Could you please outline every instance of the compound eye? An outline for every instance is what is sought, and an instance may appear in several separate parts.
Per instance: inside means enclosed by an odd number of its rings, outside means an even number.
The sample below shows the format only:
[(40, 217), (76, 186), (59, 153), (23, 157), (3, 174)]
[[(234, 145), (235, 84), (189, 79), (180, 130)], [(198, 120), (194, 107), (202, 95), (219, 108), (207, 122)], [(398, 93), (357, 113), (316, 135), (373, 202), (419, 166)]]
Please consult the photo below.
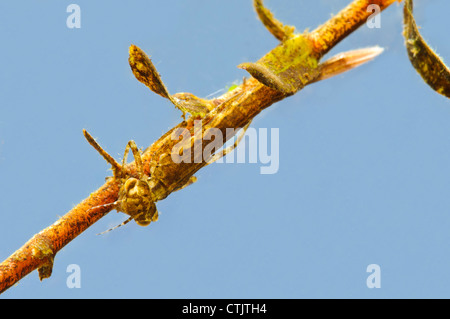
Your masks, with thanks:
[(139, 226), (147, 226), (151, 223), (152, 219), (150, 215), (150, 213), (145, 213), (147, 214), (141, 214), (137, 219), (136, 217), (135, 221)]

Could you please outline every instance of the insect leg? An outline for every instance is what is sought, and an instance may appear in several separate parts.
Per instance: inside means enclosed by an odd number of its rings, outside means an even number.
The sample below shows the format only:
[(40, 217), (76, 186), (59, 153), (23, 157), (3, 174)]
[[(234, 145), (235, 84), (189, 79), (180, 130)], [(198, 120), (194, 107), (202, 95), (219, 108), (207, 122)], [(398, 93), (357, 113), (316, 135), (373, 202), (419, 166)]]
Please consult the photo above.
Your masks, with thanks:
[[(143, 167), (141, 155), (139, 150), (136, 144), (133, 140), (130, 140), (127, 145), (126, 149), (126, 153), (128, 153), (128, 150), (131, 148), (133, 155), (135, 159), (136, 168), (140, 179), (141, 179), (144, 173), (143, 172)], [(124, 154), (124, 158), (125, 160), (125, 156)]]
[(83, 129), (83, 133), (88, 142), (97, 150), (108, 163), (112, 165), (112, 168), (113, 174), (115, 178), (119, 176), (119, 172), (121, 172), (122, 168), (118, 162), (103, 149), (87, 131)]
[(236, 148), (241, 141), (243, 137), (244, 137), (247, 130), (251, 123), (251, 121), (243, 127), (238, 137), (234, 143), (234, 144), (224, 149), (213, 155), (209, 161), (208, 160), (207, 165), (209, 165), (213, 163), (221, 158), (225, 156), (229, 153)]

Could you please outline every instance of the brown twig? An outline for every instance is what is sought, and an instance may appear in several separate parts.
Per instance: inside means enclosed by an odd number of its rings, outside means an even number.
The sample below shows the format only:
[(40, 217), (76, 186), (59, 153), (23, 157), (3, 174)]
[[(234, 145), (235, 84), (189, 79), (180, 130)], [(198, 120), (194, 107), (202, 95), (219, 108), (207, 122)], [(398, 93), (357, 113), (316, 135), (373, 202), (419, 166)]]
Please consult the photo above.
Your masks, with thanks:
[(315, 44), (315, 50), (321, 57), (333, 48), (337, 44), (360, 26), (365, 23), (369, 16), (371, 16), (373, 12), (367, 10), (368, 6), (373, 4), (379, 6), (380, 10), (383, 10), (395, 2), (401, 2), (401, 0), (367, 0), (363, 1), (354, 1), (324, 24), (320, 26), (310, 33), (311, 38)]
[[(32, 237), (29, 241), (0, 264), (0, 292), (4, 291), (10, 287), (33, 270), (38, 269), (40, 279), (47, 278), (51, 275), (53, 260), (57, 252), (90, 226), (109, 212), (114, 207), (109, 205), (117, 200), (121, 185), (119, 180), (112, 178), (96, 191), (53, 224)], [(238, 128), (243, 127), (265, 108), (289, 95), (285, 92), (266, 86), (254, 78), (251, 78), (234, 90), (208, 102), (218, 106), (202, 118), (202, 133), (210, 128), (220, 129), (226, 137), (225, 128)], [(190, 181), (195, 172), (207, 165), (206, 161), (176, 164), (165, 160), (176, 142), (172, 138), (172, 133), (178, 128), (188, 129), (193, 137), (195, 117), (191, 117), (170, 130), (145, 150), (142, 156), (142, 160), (145, 174), (154, 176), (159, 182), (152, 186), (151, 192), (160, 200)], [(356, 0), (323, 25), (310, 33), (304, 35), (308, 46), (311, 50), (310, 54), (318, 60), (334, 46), (362, 24), (373, 13), (367, 11), (367, 6), (371, 4), (377, 4), (382, 11), (397, 0)], [(126, 170), (131, 176), (136, 174), (136, 168), (133, 162), (126, 166)], [(158, 165), (156, 170), (149, 172), (155, 160)], [(261, 60), (260, 66), (270, 57), (270, 53)], [(283, 73), (280, 80), (285, 80), (288, 73)], [(314, 82), (312, 78), (306, 83), (300, 83), (304, 85)], [(283, 30), (277, 23), (273, 23), (279, 30)], [(263, 2), (255, 1), (261, 6)], [(283, 38), (278, 32), (278, 37)], [(290, 71), (295, 71), (293, 66)], [(297, 86), (297, 90), (303, 86)]]

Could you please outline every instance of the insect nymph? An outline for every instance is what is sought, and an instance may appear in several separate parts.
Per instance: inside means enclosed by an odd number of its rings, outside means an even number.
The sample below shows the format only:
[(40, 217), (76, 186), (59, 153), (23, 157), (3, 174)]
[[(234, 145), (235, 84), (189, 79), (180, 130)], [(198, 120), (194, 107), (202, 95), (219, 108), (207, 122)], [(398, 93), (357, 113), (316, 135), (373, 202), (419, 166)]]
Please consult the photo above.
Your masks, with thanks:
[[(107, 232), (123, 225), (134, 219), (137, 224), (141, 226), (146, 226), (158, 220), (158, 214), (149, 183), (150, 177), (144, 173), (142, 161), (140, 152), (134, 141), (129, 141), (125, 149), (123, 160), (121, 165), (104, 150), (85, 129), (83, 131), (84, 135), (90, 144), (103, 156), (106, 161), (112, 165), (113, 174), (113, 178), (121, 181), (121, 186), (119, 190), (118, 198), (115, 202), (100, 206), (107, 206), (112, 205), (118, 212), (122, 212), (130, 216), (129, 218), (122, 223), (102, 233)], [(135, 161), (138, 178), (130, 176), (125, 169), (126, 162), (128, 153), (130, 149), (133, 153)]]

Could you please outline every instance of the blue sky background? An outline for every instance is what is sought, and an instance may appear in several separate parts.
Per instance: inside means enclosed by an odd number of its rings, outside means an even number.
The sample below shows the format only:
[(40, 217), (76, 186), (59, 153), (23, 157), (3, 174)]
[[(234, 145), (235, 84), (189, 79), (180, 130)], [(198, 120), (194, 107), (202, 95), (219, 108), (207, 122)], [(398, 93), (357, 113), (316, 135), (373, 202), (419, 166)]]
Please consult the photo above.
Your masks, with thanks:
[[(280, 128), (280, 168), (276, 175), (260, 175), (260, 164), (214, 164), (200, 171), (195, 184), (157, 203), (161, 220), (144, 228), (133, 223), (100, 237), (95, 235), (123, 221), (127, 217), (113, 211), (57, 253), (52, 277), (40, 283), (36, 270), (3, 294), (0, 298), (449, 298), (450, 274), (450, 102), (427, 87), (408, 61), (402, 35), (402, 5), (394, 4), (381, 15), (381, 29), (360, 28), (329, 54), (378, 44), (387, 50), (373, 62), (343, 75), (315, 84), (265, 110), (251, 124), (256, 128)], [(76, 1), (81, 9), (81, 29), (68, 29), (66, 23), (68, 1), (0, 2), (0, 71), (0, 260), (4, 260), (32, 236), (55, 221), (102, 184), (109, 167), (82, 136), (82, 128), (89, 130), (110, 153), (121, 159), (127, 140), (134, 139), (138, 145), (145, 148), (180, 121), (180, 113), (167, 101), (150, 91), (133, 77), (128, 64), (128, 47), (133, 42), (150, 55), (171, 93), (186, 91), (204, 97), (241, 79), (246, 73), (235, 66), (243, 62), (255, 61), (278, 44), (257, 19), (250, 0), (142, 1)], [(313, 29), (348, 4), (349, 0), (293, 1), (265, 1), (281, 21), (297, 26), (297, 30)], [(426, 39), (445, 58), (450, 59), (447, 18), (450, 2), (446, 0), (417, 0), (414, 13)], [(367, 265), (378, 264), (381, 268), (381, 289), (367, 289)], [(81, 289), (67, 289), (67, 265), (76, 264), (81, 267)]]

